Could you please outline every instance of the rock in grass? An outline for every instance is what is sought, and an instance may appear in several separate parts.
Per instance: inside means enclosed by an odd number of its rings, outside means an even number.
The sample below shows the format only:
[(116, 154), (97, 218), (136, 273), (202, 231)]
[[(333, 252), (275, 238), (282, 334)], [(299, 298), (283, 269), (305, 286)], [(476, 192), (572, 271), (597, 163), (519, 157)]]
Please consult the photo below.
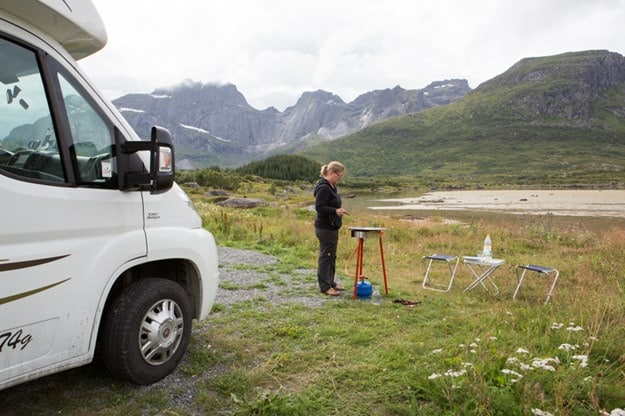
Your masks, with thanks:
[(249, 198), (229, 198), (225, 200), (218, 202), (217, 205), (228, 207), (239, 208), (252, 208), (260, 206), (265, 206), (266, 204), (263, 199)]

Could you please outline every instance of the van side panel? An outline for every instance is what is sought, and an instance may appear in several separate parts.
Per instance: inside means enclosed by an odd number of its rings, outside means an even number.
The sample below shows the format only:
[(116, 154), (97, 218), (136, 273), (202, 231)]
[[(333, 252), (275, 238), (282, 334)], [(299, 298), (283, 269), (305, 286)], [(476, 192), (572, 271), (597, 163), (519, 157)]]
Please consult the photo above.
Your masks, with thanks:
[(0, 191), (3, 197), (0, 206), (0, 315), (0, 386), (14, 379), (48, 366), (63, 366), (63, 362), (94, 352), (89, 349), (98, 303), (113, 273), (123, 264), (147, 255), (140, 193), (124, 193), (114, 190), (56, 187), (34, 184), (16, 180), (0, 175)]

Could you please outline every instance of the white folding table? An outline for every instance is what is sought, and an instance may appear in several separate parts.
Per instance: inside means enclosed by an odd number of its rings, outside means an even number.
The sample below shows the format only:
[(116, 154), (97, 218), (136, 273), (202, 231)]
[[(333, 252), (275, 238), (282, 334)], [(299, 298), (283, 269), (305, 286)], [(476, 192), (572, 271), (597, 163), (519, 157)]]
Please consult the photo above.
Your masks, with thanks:
[(484, 282), (487, 281), (495, 288), (495, 294), (500, 293), (498, 288), (492, 279), (491, 275), (501, 266), (506, 262), (502, 259), (496, 259), (488, 257), (463, 256), (463, 261), (472, 273), (475, 279), (464, 291), (469, 291), (480, 285), (486, 289), (490, 294), (490, 291)]

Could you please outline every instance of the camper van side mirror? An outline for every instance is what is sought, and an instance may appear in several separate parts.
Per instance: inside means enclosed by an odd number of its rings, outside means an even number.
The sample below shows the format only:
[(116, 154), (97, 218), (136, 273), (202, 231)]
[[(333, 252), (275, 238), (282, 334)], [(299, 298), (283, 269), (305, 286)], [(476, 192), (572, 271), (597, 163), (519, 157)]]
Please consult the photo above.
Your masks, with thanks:
[[(154, 126), (151, 131), (151, 141), (122, 141), (121, 134), (116, 130), (117, 151), (119, 186), (121, 190), (138, 190), (147, 189), (154, 194), (162, 193), (170, 189), (173, 185), (175, 177), (174, 156), (174, 149), (170, 133), (166, 128)], [(134, 154), (140, 151), (149, 151), (149, 173), (145, 171)]]

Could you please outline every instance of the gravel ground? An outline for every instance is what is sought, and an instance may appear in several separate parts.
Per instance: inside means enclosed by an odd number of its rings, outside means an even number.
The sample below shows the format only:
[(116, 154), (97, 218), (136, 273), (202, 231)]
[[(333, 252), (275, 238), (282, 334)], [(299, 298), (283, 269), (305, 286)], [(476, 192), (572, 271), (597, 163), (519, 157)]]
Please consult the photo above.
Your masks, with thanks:
[[(228, 306), (240, 302), (263, 297), (273, 304), (287, 302), (292, 303), (296, 302), (312, 307), (319, 306), (328, 299), (319, 293), (316, 278), (316, 269), (302, 269), (294, 270), (292, 274), (280, 274), (279, 279), (275, 279), (269, 274), (254, 270), (254, 266), (272, 265), (277, 263), (277, 258), (252, 250), (245, 250), (219, 247), (220, 267), (220, 287), (217, 294), (216, 303)], [(226, 289), (232, 287), (236, 289)]]

